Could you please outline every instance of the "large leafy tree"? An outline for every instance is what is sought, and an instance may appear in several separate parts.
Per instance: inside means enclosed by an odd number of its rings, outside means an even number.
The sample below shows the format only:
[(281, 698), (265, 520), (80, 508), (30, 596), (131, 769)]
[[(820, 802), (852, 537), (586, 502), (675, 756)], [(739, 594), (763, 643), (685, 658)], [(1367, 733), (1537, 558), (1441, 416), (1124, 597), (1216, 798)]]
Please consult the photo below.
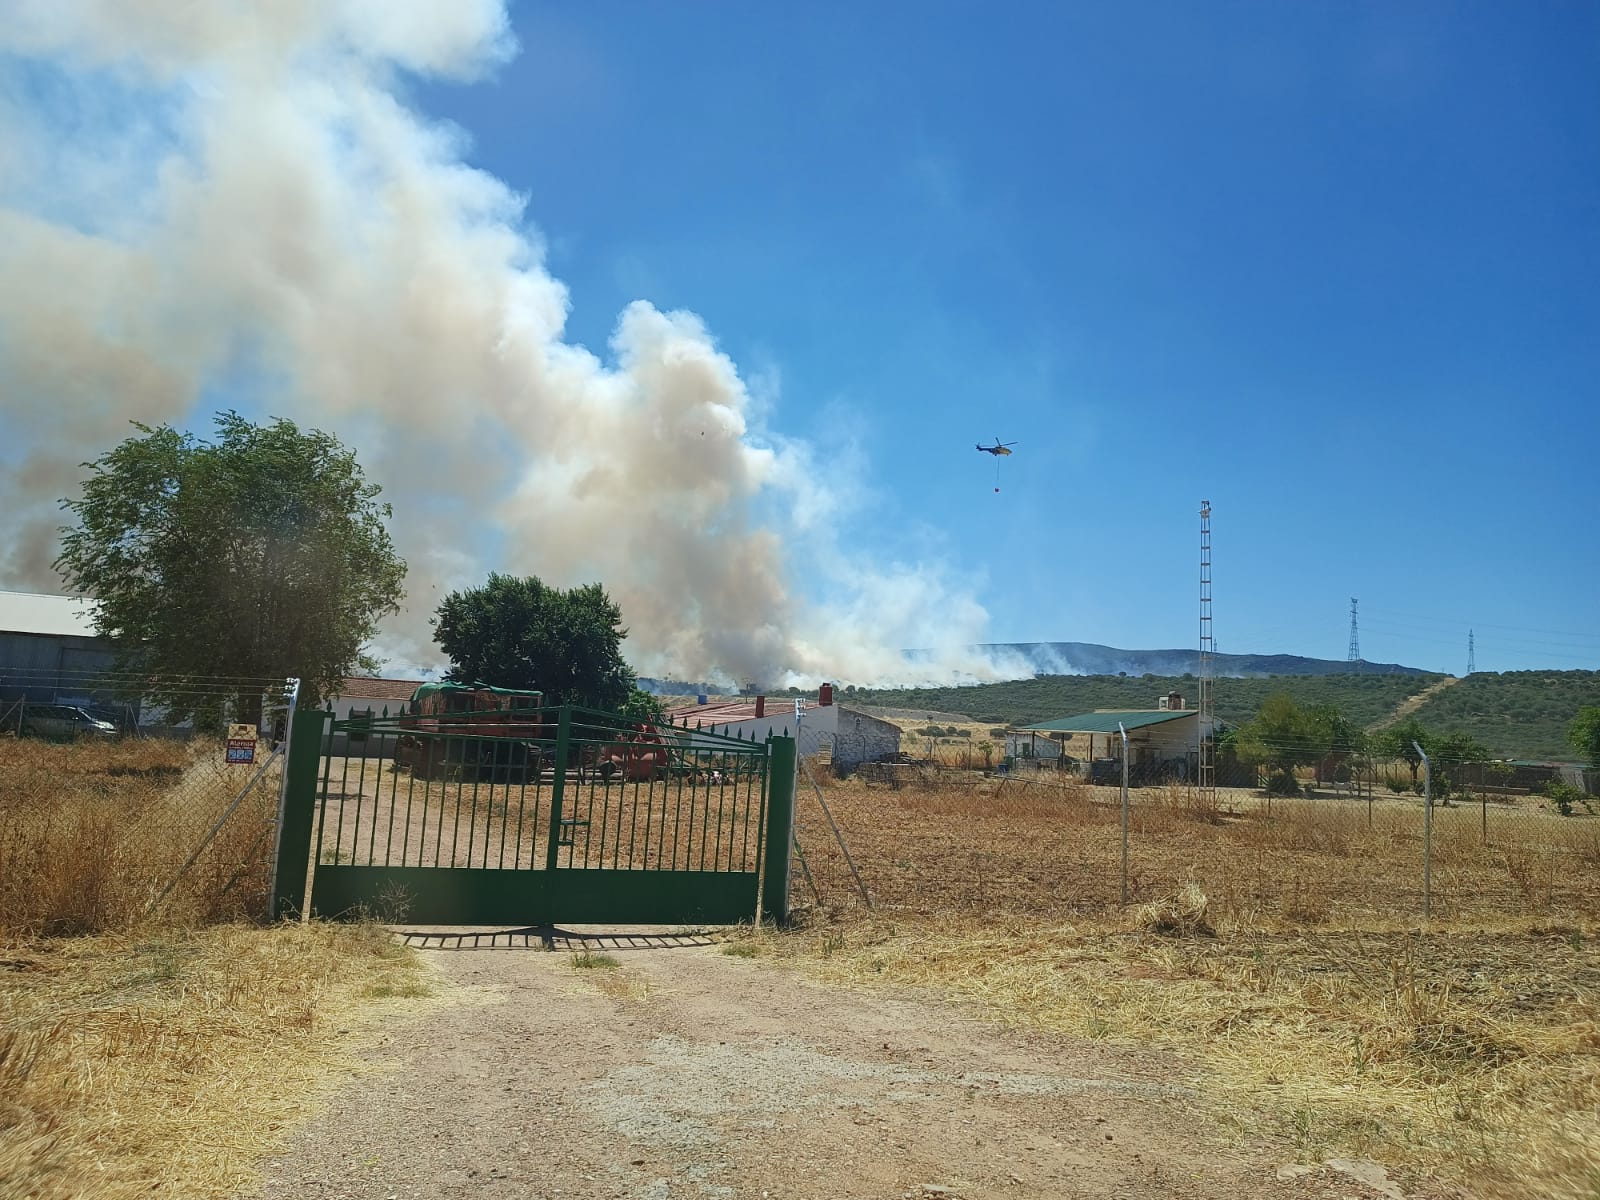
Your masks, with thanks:
[(1237, 751), (1244, 761), (1265, 765), (1275, 774), (1268, 786), (1271, 791), (1291, 794), (1299, 791), (1294, 775), (1295, 767), (1317, 763), (1327, 755), (1332, 745), (1333, 733), (1324, 715), (1301, 706), (1286, 694), (1278, 693), (1264, 701), (1254, 718), (1239, 729), (1236, 740)]
[(280, 419), (260, 426), (231, 411), (215, 417), (216, 436), (208, 443), (168, 426), (135, 425), (141, 431), (93, 462), (79, 498), (62, 501), (79, 523), (65, 531), (57, 567), (70, 587), (96, 599), (95, 628), (117, 646), (119, 668), (149, 678), (138, 690), (182, 718), (216, 719), (219, 695), (232, 690), (237, 720), (258, 717), (262, 681), (296, 675), (313, 702), (351, 671), (377, 666), (364, 649), (380, 618), (396, 610), (405, 571), (384, 524), (391, 513), (350, 452), (333, 436)]
[(1568, 739), (1573, 748), (1585, 756), (1591, 767), (1600, 768), (1600, 706), (1585, 706), (1579, 710), (1568, 729)]
[(547, 704), (575, 703), (615, 711), (639, 710), (640, 720), (655, 709), (636, 687), (636, 676), (622, 659), (621, 644), (626, 636), (620, 609), (597, 583), (564, 590), (546, 585), (536, 577), (521, 578), (494, 573), (482, 587), (450, 593), (440, 605), (434, 620), (436, 640), (451, 662), (448, 680), (543, 691)]

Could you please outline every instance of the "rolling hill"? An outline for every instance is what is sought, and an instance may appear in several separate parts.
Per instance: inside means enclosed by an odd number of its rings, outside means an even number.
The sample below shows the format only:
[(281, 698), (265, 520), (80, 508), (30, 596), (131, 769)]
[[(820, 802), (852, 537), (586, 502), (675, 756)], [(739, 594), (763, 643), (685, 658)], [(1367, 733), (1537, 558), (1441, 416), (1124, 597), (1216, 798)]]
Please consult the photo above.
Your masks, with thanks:
[(1414, 714), (1424, 727), (1468, 733), (1500, 756), (1568, 761), (1578, 757), (1566, 738), (1566, 731), (1577, 711), (1587, 705), (1600, 705), (1600, 671), (1475, 672), (1427, 699)]
[[(1525, 671), (1500, 673), (1482, 672), (1463, 678), (1421, 673), (1288, 675), (1218, 679), (1215, 694), (1217, 717), (1232, 725), (1248, 721), (1266, 697), (1282, 691), (1303, 704), (1332, 704), (1364, 728), (1383, 724), (1400, 715), (1413, 715), (1429, 731), (1470, 734), (1497, 756), (1572, 761), (1578, 756), (1566, 739), (1566, 729), (1581, 707), (1600, 704), (1600, 671)], [(1146, 675), (1066, 675), (961, 687), (912, 689), (844, 689), (843, 700), (854, 704), (961, 714), (988, 724), (1023, 724), (1100, 709), (1149, 709), (1172, 690), (1194, 703), (1196, 683), (1192, 676)]]
[[(1097, 675), (1053, 675), (1000, 683), (943, 688), (903, 689), (844, 689), (843, 698), (850, 703), (962, 713), (982, 722), (1023, 724), (1100, 709), (1154, 709), (1162, 696), (1176, 690), (1194, 704), (1196, 683), (1193, 677), (1148, 674), (1141, 676)], [(1284, 691), (1303, 704), (1334, 704), (1362, 726), (1378, 721), (1408, 697), (1423, 690), (1442, 676), (1419, 673), (1347, 674), (1284, 675), (1218, 680), (1215, 693), (1217, 717), (1233, 725), (1249, 720), (1267, 696)]]
[[(1039, 675), (1136, 675), (1181, 676), (1198, 670), (1198, 652), (1194, 649), (1129, 650), (1099, 644), (1075, 642), (989, 643), (978, 647), (1000, 658), (1019, 657)], [(1220, 677), (1256, 678), (1297, 675), (1343, 675), (1351, 673), (1351, 664), (1345, 660), (1330, 660), (1283, 654), (1215, 654), (1215, 674)], [(1426, 675), (1421, 669), (1390, 663), (1362, 662), (1358, 666), (1361, 675)]]

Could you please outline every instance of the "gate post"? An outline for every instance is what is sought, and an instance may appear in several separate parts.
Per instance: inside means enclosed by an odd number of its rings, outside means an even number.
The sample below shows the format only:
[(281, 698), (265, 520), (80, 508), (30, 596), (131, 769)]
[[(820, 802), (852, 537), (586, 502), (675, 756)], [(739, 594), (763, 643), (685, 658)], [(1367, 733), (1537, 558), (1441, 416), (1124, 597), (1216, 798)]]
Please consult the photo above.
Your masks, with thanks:
[(796, 786), (797, 752), (795, 739), (775, 736), (770, 742), (768, 803), (765, 834), (766, 840), (762, 888), (761, 918), (785, 926), (789, 919), (789, 886), (793, 838), (793, 824)]
[(269, 917), (275, 919), (303, 909), (306, 896), (316, 800), (318, 772), (325, 743), (325, 724), (333, 714), (308, 706), (294, 712), (289, 733), (289, 755), (285, 764), (284, 797)]

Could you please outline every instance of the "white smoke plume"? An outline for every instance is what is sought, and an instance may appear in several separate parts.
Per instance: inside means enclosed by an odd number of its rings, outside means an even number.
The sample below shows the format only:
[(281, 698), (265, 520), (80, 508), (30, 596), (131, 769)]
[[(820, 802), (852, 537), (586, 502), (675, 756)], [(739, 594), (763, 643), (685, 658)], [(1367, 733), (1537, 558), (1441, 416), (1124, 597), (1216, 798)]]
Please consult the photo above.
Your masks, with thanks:
[[(693, 680), (916, 682), (1017, 673), (972, 651), (987, 618), (968, 590), (931, 565), (865, 566), (840, 549), (841, 491), (816, 484), (811, 450), (761, 429), (745, 381), (696, 317), (635, 302), (619, 318), (606, 361), (563, 340), (568, 292), (546, 269), (517, 197), (500, 181), (465, 164), (459, 135), (408, 108), (398, 87), (407, 74), (472, 78), (514, 52), (501, 0), (274, 0), (269, 4), (178, 0), (12, 0), (0, 33), (0, 502), (8, 518), (0, 542), (0, 583), (52, 590), (59, 499), (77, 492), (80, 466), (131, 433), (128, 420), (179, 424), (248, 390), (264, 410), (332, 431), (352, 446), (395, 507), (394, 535), (411, 568), (403, 614), (384, 629), (380, 649), (407, 666), (436, 664), (427, 619), (448, 589), (481, 582), (488, 569), (537, 574), (557, 586), (600, 580), (624, 608), (630, 658), (641, 672)], [(821, 604), (794, 587), (800, 562), (821, 581)], [(903, 646), (932, 647), (912, 666), (898, 652)], [(494, 561), (480, 561), (486, 527), (494, 536)]]

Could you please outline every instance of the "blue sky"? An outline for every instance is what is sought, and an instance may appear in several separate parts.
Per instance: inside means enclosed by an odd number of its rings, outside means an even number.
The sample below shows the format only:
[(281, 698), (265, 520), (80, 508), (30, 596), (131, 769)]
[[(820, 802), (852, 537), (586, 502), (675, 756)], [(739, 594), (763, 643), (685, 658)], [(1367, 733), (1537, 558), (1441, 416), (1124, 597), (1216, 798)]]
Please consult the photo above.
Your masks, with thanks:
[[(395, 645), (423, 646), (433, 593), (489, 568), (600, 579), (623, 598), (636, 643), (678, 639), (682, 564), (695, 563), (697, 634), (745, 633), (764, 670), (937, 642), (1083, 640), (1136, 648), (1193, 647), (1198, 633), (1198, 505), (1212, 501), (1218, 649), (1345, 657), (1350, 597), (1360, 597), (1363, 656), (1460, 673), (1472, 628), (1479, 668), (1600, 667), (1595, 475), (1600, 409), (1600, 7), (1590, 4), (875, 3), (514, 5), (515, 53), (472, 83), (440, 81), (478, 63), (499, 34), (496, 0), (461, 6), (230, 8), (212, 24), (47, 7), (0, 35), (0, 230), (0, 455), (0, 491), (14, 517), (0, 544), (0, 584), (46, 586), (59, 498), (134, 414), (205, 430), (217, 405), (294, 415), (344, 436), (391, 489), (414, 585)], [(711, 368), (689, 403), (551, 349), (559, 335), (614, 363), (610, 339), (628, 309), (635, 355), (659, 327), (639, 302), (697, 313), (747, 381), (782, 470), (753, 490), (749, 446), (694, 439), (695, 403), (731, 402)], [(639, 503), (698, 513), (701, 462), (715, 492), (755, 497), (700, 527), (614, 537)], [(783, 590), (728, 533), (746, 521), (784, 535), (789, 582), (818, 604), (773, 617)], [(430, 128), (453, 123), (465, 158), (514, 191), (456, 169), (455, 150), (390, 106), (391, 83)], [(560, 335), (558, 292), (508, 229), (517, 206), (572, 308)], [(660, 408), (603, 429), (618, 383)], [(694, 327), (682, 324), (661, 364), (711, 357)], [(805, 462), (844, 503), (841, 518), (793, 483)], [(590, 494), (555, 448), (622, 482)], [(672, 469), (660, 467), (661, 428), (691, 437)], [(996, 436), (1018, 446), (1002, 464), (973, 449)]]
[[(891, 554), (929, 543), (980, 580), (993, 640), (1088, 640), (1138, 648), (1196, 644), (1198, 501), (1213, 501), (1218, 649), (1345, 657), (1350, 596), (1361, 598), (1363, 656), (1461, 673), (1472, 626), (1479, 668), (1600, 667), (1600, 551), (1593, 463), (1600, 436), (1600, 7), (1582, 4), (811, 4), (705, 4), (520, 5), (513, 13), (521, 53), (485, 82), (415, 87), (415, 104), (469, 132), (469, 158), (525, 194), (555, 275), (571, 287), (570, 337), (600, 351), (621, 307), (637, 297), (698, 312), (745, 373), (778, 384), (774, 429), (862, 457), (871, 496), (849, 527), (854, 544)], [(999, 471), (972, 447), (997, 435), (1020, 444)]]

